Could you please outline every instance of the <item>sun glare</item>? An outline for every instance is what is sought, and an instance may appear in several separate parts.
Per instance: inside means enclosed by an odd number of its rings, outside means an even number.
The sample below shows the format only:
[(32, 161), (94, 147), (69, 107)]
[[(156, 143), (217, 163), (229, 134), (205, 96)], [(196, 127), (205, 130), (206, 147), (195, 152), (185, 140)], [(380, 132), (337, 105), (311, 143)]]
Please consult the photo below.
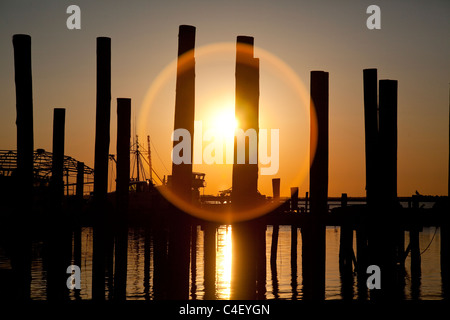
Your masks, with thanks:
[(228, 138), (233, 137), (238, 124), (237, 121), (234, 116), (234, 113), (228, 112), (222, 112), (218, 113), (214, 120), (214, 129), (217, 130), (218, 134), (224, 138)]

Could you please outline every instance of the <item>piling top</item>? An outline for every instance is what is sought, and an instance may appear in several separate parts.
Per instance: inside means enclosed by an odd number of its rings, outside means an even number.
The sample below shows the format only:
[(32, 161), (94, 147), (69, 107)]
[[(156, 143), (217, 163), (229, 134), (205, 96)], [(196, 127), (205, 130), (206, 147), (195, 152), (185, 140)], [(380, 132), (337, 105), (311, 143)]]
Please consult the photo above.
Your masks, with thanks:
[(26, 34), (17, 34), (13, 35), (13, 41), (31, 41), (31, 36)]
[(195, 33), (196, 29), (196, 27), (191, 25), (180, 25), (179, 27), (179, 31), (182, 32), (191, 32)]
[(253, 46), (254, 44), (254, 37), (248, 36), (244, 36), (240, 35), (242, 36), (237, 36), (237, 43), (241, 43), (246, 44)]

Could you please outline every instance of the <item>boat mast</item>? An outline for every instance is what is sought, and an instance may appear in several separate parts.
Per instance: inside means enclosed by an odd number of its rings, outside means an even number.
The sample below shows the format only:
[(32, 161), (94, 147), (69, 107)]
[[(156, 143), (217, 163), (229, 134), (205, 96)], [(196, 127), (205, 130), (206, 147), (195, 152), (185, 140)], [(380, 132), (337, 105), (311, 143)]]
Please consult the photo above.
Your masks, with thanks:
[(152, 169), (151, 154), (150, 141), (150, 137), (148, 134), (147, 138), (148, 150), (148, 160), (149, 166), (150, 182), (152, 182), (153, 181), (152, 176)]

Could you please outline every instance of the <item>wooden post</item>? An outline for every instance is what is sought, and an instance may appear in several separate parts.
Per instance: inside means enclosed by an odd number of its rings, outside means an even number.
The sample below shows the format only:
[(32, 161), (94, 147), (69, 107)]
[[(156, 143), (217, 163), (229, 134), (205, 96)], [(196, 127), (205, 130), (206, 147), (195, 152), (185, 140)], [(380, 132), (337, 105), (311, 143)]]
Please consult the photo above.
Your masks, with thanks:
[(378, 148), (378, 98), (377, 69), (363, 69), (364, 103), (365, 135), (366, 176), (366, 195), (367, 203), (372, 206), (378, 201), (379, 182), (378, 171), (378, 157), (379, 153)]
[[(174, 125), (174, 130), (181, 129), (186, 129), (190, 133), (191, 139), (191, 159), (190, 163), (182, 163), (178, 164), (172, 163), (172, 185), (174, 194), (187, 203), (191, 203), (192, 173), (193, 144), (194, 130), (195, 102), (195, 59), (194, 52), (196, 27), (182, 24), (179, 28), (178, 49), (178, 59), (176, 85), (175, 112)], [(174, 148), (179, 142), (174, 140), (173, 144)]]
[(108, 171), (110, 133), (111, 72), (111, 38), (99, 37), (97, 40), (97, 90), (96, 113), (95, 156), (94, 163), (94, 200), (97, 209), (93, 237), (93, 259), (92, 296), (94, 300), (105, 300), (105, 265), (106, 255), (108, 247), (107, 242), (107, 233), (105, 229), (106, 203), (107, 197)]
[[(271, 265), (272, 268), (276, 268), (277, 249), (278, 247), (279, 225), (276, 222), (273, 226), (272, 238), (271, 249), (271, 255), (270, 259)], [(280, 199), (280, 178), (274, 178), (273, 180), (272, 178), (273, 198), (274, 202), (279, 203)]]
[(117, 153), (116, 178), (117, 176), (116, 185), (116, 192), (118, 209), (122, 215), (126, 213), (128, 203), (130, 175), (130, 149), (131, 127), (131, 99), (125, 98), (117, 98)]
[(127, 262), (128, 230), (126, 216), (127, 216), (129, 192), (130, 172), (130, 148), (131, 126), (131, 99), (123, 98), (117, 98), (117, 158), (116, 173), (117, 181), (116, 185), (117, 207), (116, 223), (115, 256), (114, 289), (114, 299), (119, 300), (126, 300), (126, 295)]
[(298, 212), (298, 187), (291, 187), (291, 211), (294, 212)]
[(397, 210), (398, 206), (397, 195), (397, 81), (393, 80), (379, 80), (379, 150), (383, 150), (378, 157), (380, 168), (379, 172), (380, 182), (383, 186), (380, 190), (380, 200), (376, 205), (376, 211), (372, 211), (372, 217), (369, 228), (369, 239), (370, 259), (369, 264), (379, 266), (384, 280), (384, 284), (380, 290), (370, 290), (371, 298), (375, 300), (383, 300), (397, 297), (399, 285), (397, 274), (398, 248), (398, 241), (401, 230), (390, 215)]
[(298, 229), (297, 225), (293, 224), (291, 226), (291, 279), (292, 295), (292, 299), (296, 301), (298, 295), (297, 290), (298, 283), (297, 270), (297, 253), (298, 239), (298, 235), (297, 233)]
[(379, 96), (380, 102), (379, 141), (382, 152), (380, 152), (380, 161), (381, 169), (380, 174), (383, 184), (383, 202), (390, 207), (394, 207), (398, 204), (397, 201), (397, 90), (398, 84), (396, 80), (380, 80), (380, 91)]
[(111, 109), (110, 105), (111, 99), (111, 39), (106, 37), (97, 37), (97, 90), (96, 113), (95, 153), (94, 166), (94, 197), (96, 202), (102, 202), (106, 201), (108, 178), (109, 145), (110, 143), (110, 117)]
[[(344, 221), (341, 226), (340, 239), (339, 264), (340, 272), (343, 273), (347, 273), (347, 274), (352, 272), (353, 254), (353, 227)], [(341, 207), (347, 207), (347, 194), (343, 192), (341, 199)]]
[[(33, 184), (33, 151), (34, 147), (33, 128), (33, 108), (32, 85), (31, 47), (31, 38), (29, 35), (17, 34), (13, 36), (14, 58), (15, 81), (16, 91), (16, 103), (17, 149), (17, 165), (18, 187), (20, 190), (21, 204), (27, 205), (31, 203)], [(22, 211), (22, 214), (30, 214), (26, 211)]]
[[(325, 295), (325, 230), (324, 217), (328, 211), (328, 102), (329, 98), (328, 96), (329, 76), (327, 72), (319, 71), (311, 71), (311, 119), (310, 124), (311, 128), (310, 159), (310, 209), (311, 215), (307, 225), (302, 228), (302, 255), (304, 299), (324, 300)], [(313, 139), (315, 134), (317, 134), (317, 142), (316, 151), (314, 155)], [(316, 119), (312, 118), (315, 113)]]
[(81, 205), (83, 200), (84, 190), (84, 162), (77, 161), (77, 169), (76, 188), (76, 194), (77, 202)]
[(215, 225), (211, 223), (206, 223), (204, 230), (204, 280), (205, 300), (214, 300), (216, 296), (216, 239), (216, 235), (217, 229)]
[[(441, 244), (440, 255), (441, 273), (442, 285), (443, 297), (447, 299), (450, 297), (450, 220), (447, 214), (450, 206), (450, 124), (449, 126), (449, 148), (448, 153), (449, 157), (448, 176), (448, 182), (447, 201), (441, 213), (442, 217), (441, 230), (440, 228)], [(449, 88), (449, 124), (450, 122), (450, 86)]]
[(17, 205), (17, 214), (13, 217), (14, 225), (12, 229), (21, 229), (21, 234), (18, 238), (14, 232), (10, 235), (15, 242), (11, 253), (11, 262), (17, 296), (21, 299), (30, 299), (31, 271), (31, 242), (28, 223), (23, 223), (24, 220), (31, 215), (33, 198), (33, 153), (34, 149), (33, 126), (32, 70), (31, 59), (31, 38), (29, 35), (15, 34), (12, 39), (14, 51), (14, 70), (16, 94), (16, 115), (17, 137), (17, 175), (16, 184), (14, 187), (16, 192), (14, 201)]
[(280, 194), (280, 178), (273, 178), (272, 180), (273, 198), (274, 200), (278, 200), (279, 202)]
[[(236, 46), (235, 101), (235, 116), (239, 123), (239, 127), (245, 132), (250, 129), (256, 131), (256, 147), (258, 142), (259, 122), (259, 59), (254, 58), (254, 38), (247, 36), (238, 36)], [(264, 241), (261, 237), (263, 233), (258, 228), (257, 224), (253, 222), (243, 222), (233, 225), (232, 238), (233, 257), (231, 290), (233, 299), (256, 299), (256, 282), (259, 275), (257, 269), (262, 266), (258, 263), (260, 255), (257, 242)], [(244, 210), (254, 209), (258, 197), (257, 188), (258, 174), (257, 151), (256, 154), (256, 163), (250, 162), (250, 140), (244, 144), (244, 163), (238, 160), (238, 150), (242, 155), (242, 149), (238, 148), (238, 141), (235, 136), (234, 149), (234, 161), (232, 175), (232, 209), (236, 212)]]
[(51, 181), (54, 205), (54, 209), (59, 210), (61, 209), (64, 192), (63, 172), (64, 164), (64, 149), (65, 127), (65, 108), (54, 108), (53, 135), (53, 140), (52, 163), (52, 174)]

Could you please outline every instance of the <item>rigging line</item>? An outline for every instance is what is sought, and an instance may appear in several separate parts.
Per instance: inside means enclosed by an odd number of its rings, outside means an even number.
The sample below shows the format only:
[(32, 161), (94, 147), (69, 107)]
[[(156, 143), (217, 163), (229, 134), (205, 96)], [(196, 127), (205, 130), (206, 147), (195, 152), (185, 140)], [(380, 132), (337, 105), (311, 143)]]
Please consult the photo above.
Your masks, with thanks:
[(167, 172), (169, 174), (170, 172), (164, 164), (164, 163), (159, 155), (158, 151), (157, 151), (156, 147), (155, 147), (152, 139), (150, 139), (150, 142), (153, 147), (154, 151), (155, 151), (157, 156), (161, 162), (164, 168)]
[(420, 254), (421, 255), (427, 251), (432, 243), (434, 239), (438, 229), (437, 225), (435, 228), (435, 231), (431, 240), (430, 239), (430, 243), (428, 245)]

